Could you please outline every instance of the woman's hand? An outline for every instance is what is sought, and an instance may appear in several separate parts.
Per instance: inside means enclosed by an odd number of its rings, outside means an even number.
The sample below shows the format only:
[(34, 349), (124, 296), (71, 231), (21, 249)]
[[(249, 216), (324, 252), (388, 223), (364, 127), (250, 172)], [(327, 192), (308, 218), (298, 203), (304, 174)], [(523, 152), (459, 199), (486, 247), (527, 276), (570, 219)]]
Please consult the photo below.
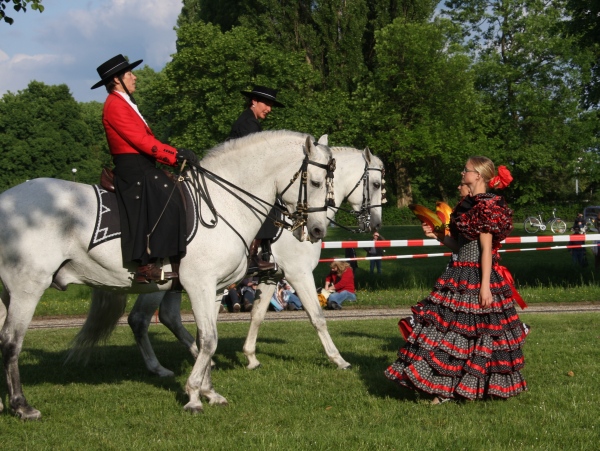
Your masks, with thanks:
[(485, 288), (481, 287), (479, 295), (479, 302), (481, 307), (483, 308), (487, 308), (491, 306), (493, 301), (493, 299), (491, 291), (489, 287), (489, 286)]
[(429, 238), (437, 239), (437, 235), (433, 232), (433, 230), (431, 226), (424, 222), (420, 225), (422, 225), (422, 228), (425, 235), (426, 236)]

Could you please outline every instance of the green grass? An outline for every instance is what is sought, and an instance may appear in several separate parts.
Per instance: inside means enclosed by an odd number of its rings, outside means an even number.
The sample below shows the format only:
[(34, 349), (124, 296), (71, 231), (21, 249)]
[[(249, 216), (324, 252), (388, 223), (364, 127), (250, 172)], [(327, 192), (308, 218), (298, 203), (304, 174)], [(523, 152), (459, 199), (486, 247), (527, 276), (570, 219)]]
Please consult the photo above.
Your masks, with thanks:
[[(502, 254), (502, 263), (509, 268), (524, 299), (529, 303), (592, 302), (600, 300), (600, 274), (594, 270), (594, 257), (588, 247), (587, 252), (589, 265), (585, 268), (574, 265), (568, 250), (534, 251)], [(359, 301), (350, 308), (410, 306), (426, 296), (449, 260), (445, 257), (390, 260), (382, 262), (383, 276), (369, 275), (369, 261), (361, 261), (355, 278)], [(36, 316), (86, 315), (89, 307), (90, 288), (71, 285), (65, 293), (51, 289), (47, 290), (36, 309)], [(386, 239), (405, 239), (424, 238), (420, 226), (388, 226), (381, 230)], [(352, 234), (339, 228), (329, 228), (327, 241), (358, 240), (371, 240), (371, 234)], [(401, 255), (417, 253), (443, 253), (446, 247), (423, 247), (389, 248), (385, 255)], [(330, 265), (321, 262), (314, 272), (316, 286), (322, 286)], [(338, 249), (324, 249), (321, 258), (330, 258), (343, 255), (343, 251)], [(512, 236), (525, 235), (522, 225), (518, 224)], [(185, 295), (182, 311), (191, 312), (191, 307)], [(540, 247), (545, 245), (513, 245), (509, 247)], [(135, 300), (135, 294), (129, 297), (129, 310)], [(365, 256), (364, 250), (358, 250), (358, 256)]]
[[(195, 449), (226, 450), (234, 449), (313, 450), (424, 450), (450, 449), (489, 450), (554, 449), (586, 450), (598, 448), (600, 397), (597, 389), (600, 357), (599, 314), (521, 315), (532, 328), (525, 347), (526, 366), (524, 372), (530, 390), (507, 401), (482, 401), (431, 406), (425, 398), (395, 386), (382, 375), (385, 367), (392, 362), (402, 341), (396, 327), (397, 319), (329, 322), (329, 330), (343, 357), (354, 365), (350, 371), (338, 371), (328, 361), (309, 321), (264, 323), (257, 346), (263, 366), (256, 371), (246, 371), (242, 347), (248, 324), (219, 323), (219, 344), (215, 359), (219, 369), (213, 372), (213, 385), (231, 404), (227, 407), (205, 406), (205, 414), (192, 415), (182, 411), (187, 399), (182, 389), (193, 365), (190, 356), (161, 325), (153, 325), (150, 333), (160, 360), (176, 374), (175, 378), (161, 379), (147, 374), (128, 327), (118, 327), (108, 343), (95, 351), (88, 367), (63, 363), (64, 353), (76, 330), (32, 330), (27, 334), (21, 360), (21, 374), (28, 400), (44, 414), (41, 422), (22, 422), (6, 413), (0, 414), (0, 434), (4, 450), (41, 449), (81, 450), (142, 449), (148, 450)], [(0, 391), (6, 403), (6, 385), (1, 381)]]

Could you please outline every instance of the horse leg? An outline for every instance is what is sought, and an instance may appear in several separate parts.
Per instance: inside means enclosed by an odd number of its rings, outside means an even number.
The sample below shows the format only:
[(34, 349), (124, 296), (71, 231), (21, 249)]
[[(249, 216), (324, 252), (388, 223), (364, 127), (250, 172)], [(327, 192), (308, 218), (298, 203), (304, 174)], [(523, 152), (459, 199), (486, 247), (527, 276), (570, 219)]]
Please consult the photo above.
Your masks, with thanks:
[(276, 287), (276, 283), (273, 281), (268, 283), (260, 283), (258, 289), (260, 292), (260, 296), (255, 299), (254, 305), (251, 314), (251, 322), (247, 337), (243, 347), (243, 351), (248, 361), (247, 369), (255, 369), (259, 367), (260, 363), (256, 356), (256, 344), (258, 333), (260, 326), (264, 320), (272, 296)]
[[(13, 292), (10, 296), (3, 290), (2, 297), (5, 313), (5, 320), (0, 333), (0, 348), (2, 355), (9, 396), (9, 405), (12, 412), (22, 420), (36, 420), (41, 418), (41, 412), (28, 404), (22, 389), (18, 361), (25, 334), (33, 316), (37, 303), (43, 292), (38, 290), (25, 291), (26, 289), (17, 294)], [(6, 309), (6, 302), (10, 302), (10, 309)]]
[(195, 318), (198, 332), (199, 353), (186, 384), (186, 392), (189, 397), (189, 402), (184, 406), (185, 410), (195, 413), (203, 411), (201, 396), (207, 397), (210, 405), (228, 405), (227, 400), (213, 389), (211, 378), (211, 360), (216, 349), (218, 340), (217, 325), (217, 311), (214, 307), (214, 295), (216, 288), (213, 283), (204, 283), (192, 274), (191, 282), (181, 280), (187, 288)]
[(338, 369), (348, 369), (352, 366), (342, 358), (328, 331), (326, 321), (318, 299), (316, 288), (312, 274), (308, 274), (301, 271), (290, 272), (286, 279), (296, 291), (296, 293), (301, 300), (304, 309), (308, 315), (313, 326), (316, 330), (326, 353), (330, 361), (337, 365)]
[(191, 353), (195, 360), (198, 356), (198, 349), (194, 338), (183, 325), (181, 319), (181, 308), (182, 296), (180, 292), (167, 291), (160, 304), (159, 311), (159, 319)]
[(148, 329), (154, 313), (161, 303), (165, 295), (165, 292), (155, 292), (153, 293), (147, 293), (139, 295), (128, 317), (128, 323), (133, 332), (137, 344), (139, 348), (147, 368), (150, 372), (161, 377), (173, 377), (174, 373), (160, 364), (152, 347), (148, 334)]

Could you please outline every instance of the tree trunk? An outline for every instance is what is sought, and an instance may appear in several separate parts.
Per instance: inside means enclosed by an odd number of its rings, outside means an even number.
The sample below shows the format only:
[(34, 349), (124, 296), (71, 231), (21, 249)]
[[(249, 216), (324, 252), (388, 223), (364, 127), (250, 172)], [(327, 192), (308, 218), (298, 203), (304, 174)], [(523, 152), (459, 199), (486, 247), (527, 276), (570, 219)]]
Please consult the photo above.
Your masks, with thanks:
[(411, 185), (410, 180), (407, 169), (403, 166), (402, 160), (398, 160), (394, 162), (395, 170), (395, 181), (397, 201), (397, 207), (399, 208), (408, 206), (413, 200)]

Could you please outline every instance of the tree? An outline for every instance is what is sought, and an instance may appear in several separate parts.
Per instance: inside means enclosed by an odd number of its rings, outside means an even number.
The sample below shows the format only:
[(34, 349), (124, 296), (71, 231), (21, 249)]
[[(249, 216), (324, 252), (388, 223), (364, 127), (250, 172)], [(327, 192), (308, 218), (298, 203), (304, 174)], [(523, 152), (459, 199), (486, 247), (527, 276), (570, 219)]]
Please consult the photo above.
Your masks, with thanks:
[(15, 94), (9, 92), (0, 99), (0, 146), (3, 150), (3, 158), (0, 162), (0, 190), (6, 189), (14, 185), (35, 177), (55, 177), (69, 180), (73, 178), (72, 168), (77, 168), (77, 180), (89, 183), (97, 182), (100, 172), (101, 149), (91, 153), (98, 141), (98, 136), (90, 128), (89, 123), (96, 121), (101, 124), (101, 109), (95, 108), (96, 120), (90, 121), (91, 105), (86, 111), (75, 101), (66, 85), (49, 86), (33, 80), (26, 89)]
[(358, 109), (363, 112), (364, 129), (369, 129), (371, 134), (369, 146), (387, 161), (387, 178), (391, 183), (388, 191), (395, 195), (398, 208), (417, 200), (453, 196), (460, 177), (460, 168), (466, 158), (483, 144), (483, 132), (479, 122), (484, 116), (474, 86), (474, 73), (469, 69), (470, 61), (460, 46), (453, 44), (453, 29), (448, 21), (436, 21), (432, 23), (409, 23), (397, 18), (393, 23), (376, 33), (376, 66), (373, 73), (373, 79), (360, 94), (365, 104)]
[(586, 66), (585, 55), (575, 52), (573, 37), (562, 33), (565, 14), (565, 0), (546, 2), (538, 0), (452, 0), (445, 3), (449, 9), (444, 12), (456, 23), (461, 25), (476, 64), (477, 86), (489, 111), (493, 113), (488, 123), (488, 156), (498, 163), (505, 164), (512, 170), (515, 181), (506, 193), (520, 204), (531, 204), (543, 199), (564, 199), (568, 194), (564, 187), (571, 186), (575, 168), (593, 143), (593, 135), (589, 129), (591, 123), (586, 117), (591, 113), (583, 108), (580, 102), (583, 91), (582, 67)]
[(7, 23), (11, 25), (14, 23), (14, 20), (5, 13), (7, 5), (13, 3), (13, 9), (17, 12), (21, 11), (26, 12), (27, 10), (27, 6), (31, 5), (31, 9), (39, 11), (40, 13), (44, 11), (44, 6), (41, 4), (43, 0), (0, 0), (0, 19), (2, 19)]
[(239, 92), (251, 90), (254, 84), (277, 87), (280, 91), (278, 98), (287, 108), (275, 108), (264, 123), (265, 129), (284, 129), (297, 130), (317, 135), (336, 132), (339, 124), (331, 118), (344, 113), (344, 106), (328, 103), (326, 97), (319, 91), (320, 75), (307, 64), (302, 54), (282, 51), (271, 45), (255, 31), (244, 27), (236, 27), (224, 33), (215, 25), (198, 22), (181, 26), (178, 30), (177, 52), (165, 69), (166, 80), (164, 84), (152, 87), (158, 97), (163, 90), (168, 101), (159, 114), (169, 117), (170, 125), (169, 141), (176, 146), (189, 147), (198, 151), (207, 149), (224, 140), (228, 136), (232, 124), (244, 108), (245, 99)]

